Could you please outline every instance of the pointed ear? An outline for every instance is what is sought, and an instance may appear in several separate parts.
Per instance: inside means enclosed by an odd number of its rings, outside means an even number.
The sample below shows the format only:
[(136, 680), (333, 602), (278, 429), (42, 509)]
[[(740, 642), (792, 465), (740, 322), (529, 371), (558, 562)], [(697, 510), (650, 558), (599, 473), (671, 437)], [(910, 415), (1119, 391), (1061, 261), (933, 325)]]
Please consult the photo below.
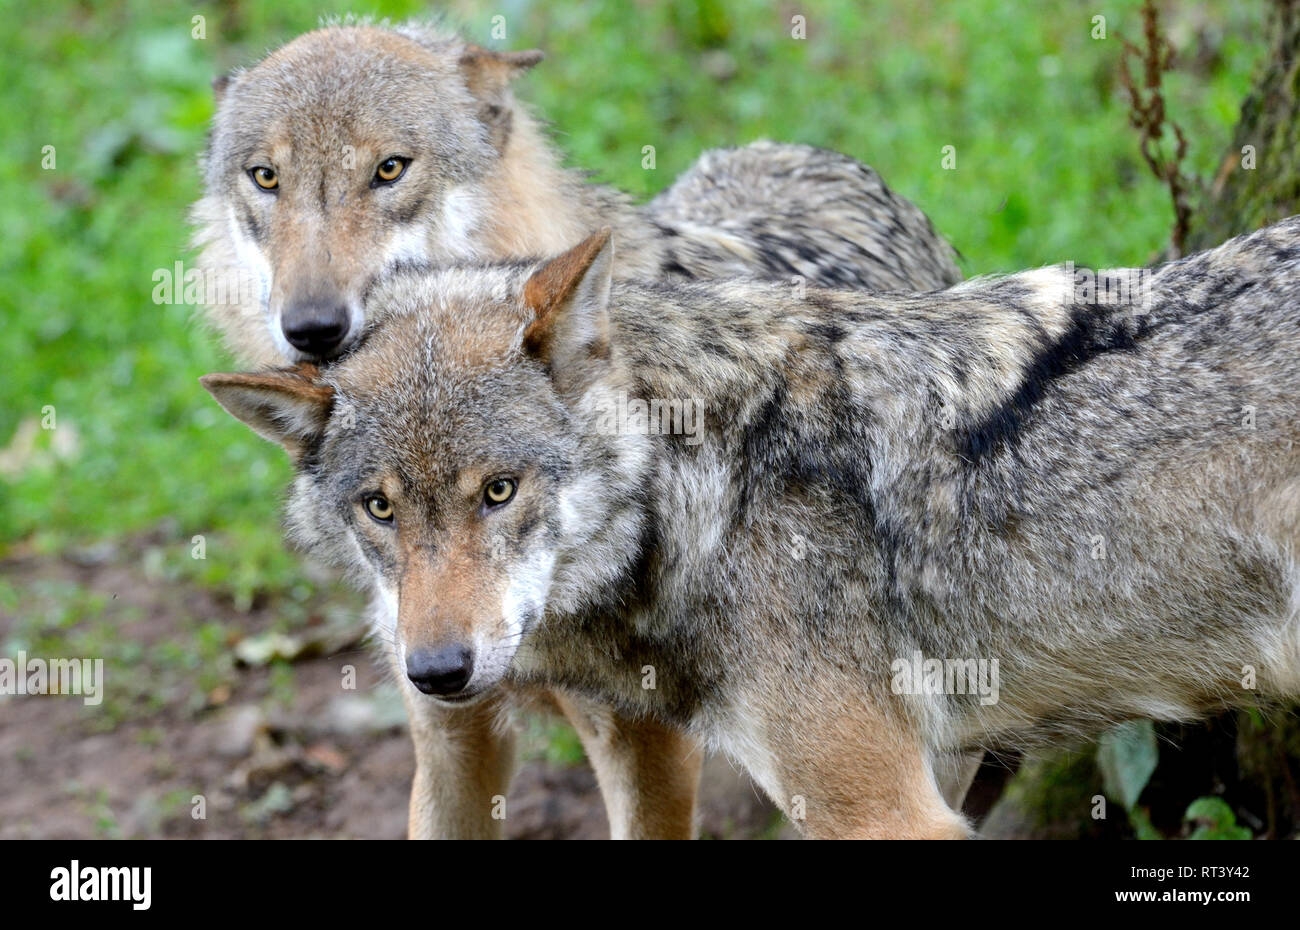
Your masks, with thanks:
[(225, 93), (233, 78), (231, 73), (226, 73), (214, 77), (211, 84), (216, 102), (219, 106), (224, 97)]
[(534, 317), (523, 333), (523, 349), (544, 362), (557, 380), (571, 383), (583, 380), (583, 373), (608, 357), (610, 346), (609, 304), (614, 253), (611, 228), (605, 227), (568, 251), (540, 266), (526, 282), (523, 294), (524, 303)]
[(480, 98), (488, 98), (500, 94), (513, 78), (536, 65), (543, 59), (544, 55), (540, 50), (505, 52), (496, 51), (469, 44), (465, 48), (459, 60), (459, 64), (471, 93)]
[(510, 80), (542, 61), (543, 53), (538, 50), (511, 52), (499, 52), (468, 44), (462, 54), (459, 63), (469, 91), (480, 103), (479, 117), (488, 128), (493, 145), (499, 152), (503, 151), (510, 134), (513, 116), (507, 91)]
[(334, 396), (333, 389), (315, 381), (315, 367), (303, 365), (296, 369), (262, 373), (211, 374), (201, 377), (200, 382), (224, 409), (265, 438), (281, 444), (296, 462), (300, 459), (308, 444), (321, 434), (328, 419)]

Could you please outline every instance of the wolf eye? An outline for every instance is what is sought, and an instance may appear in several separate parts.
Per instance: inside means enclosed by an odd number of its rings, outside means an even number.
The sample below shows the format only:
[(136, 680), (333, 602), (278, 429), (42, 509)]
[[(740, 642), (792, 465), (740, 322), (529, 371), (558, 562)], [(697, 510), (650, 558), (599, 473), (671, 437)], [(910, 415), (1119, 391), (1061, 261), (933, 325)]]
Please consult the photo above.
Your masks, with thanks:
[(364, 503), (367, 513), (378, 522), (388, 523), (393, 520), (394, 509), (390, 501), (382, 495), (373, 495), (366, 498)]
[(503, 478), (494, 480), (486, 486), (484, 493), (485, 505), (490, 508), (498, 507), (508, 502), (514, 495), (517, 487), (516, 482), (510, 479)]
[(395, 181), (403, 175), (409, 162), (405, 159), (398, 157), (390, 157), (379, 164), (376, 170), (375, 177), (375, 183), (390, 183)]
[(278, 186), (278, 173), (272, 168), (264, 166), (259, 166), (250, 170), (250, 174), (256, 184), (263, 190), (275, 190)]

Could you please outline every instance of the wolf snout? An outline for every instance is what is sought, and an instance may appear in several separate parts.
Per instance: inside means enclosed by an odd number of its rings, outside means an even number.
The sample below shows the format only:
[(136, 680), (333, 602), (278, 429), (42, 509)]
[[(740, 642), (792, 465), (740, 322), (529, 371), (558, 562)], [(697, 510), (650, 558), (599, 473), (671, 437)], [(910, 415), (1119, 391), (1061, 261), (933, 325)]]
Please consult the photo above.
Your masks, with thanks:
[(348, 334), (349, 326), (349, 310), (345, 301), (313, 298), (291, 303), (283, 313), (281, 325), (285, 338), (295, 349), (317, 358), (325, 358), (335, 352)]
[(469, 648), (458, 643), (438, 648), (419, 648), (408, 653), (406, 660), (407, 675), (415, 687), (425, 694), (446, 697), (457, 695), (466, 687), (473, 673), (473, 654)]

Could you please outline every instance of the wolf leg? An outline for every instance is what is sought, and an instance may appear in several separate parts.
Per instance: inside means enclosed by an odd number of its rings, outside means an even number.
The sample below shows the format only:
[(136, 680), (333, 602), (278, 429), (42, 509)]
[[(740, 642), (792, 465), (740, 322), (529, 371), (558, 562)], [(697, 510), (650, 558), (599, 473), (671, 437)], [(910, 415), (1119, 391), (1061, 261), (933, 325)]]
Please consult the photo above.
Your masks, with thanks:
[(850, 760), (839, 758), (797, 760), (793, 768), (779, 769), (782, 783), (792, 786), (776, 799), (809, 839), (966, 839), (972, 834), (965, 820), (946, 804), (920, 752), (903, 755), (892, 753), (865, 763), (863, 757), (857, 757), (851, 767), (840, 767)]
[(603, 705), (581, 697), (556, 692), (554, 698), (577, 732), (597, 777), (605, 803), (612, 839), (691, 839), (695, 832), (695, 803), (703, 755), (693, 740), (680, 732), (648, 719), (630, 719)]
[(415, 749), (416, 769), (410, 798), (408, 835), (412, 839), (493, 839), (501, 836), (505, 813), (504, 804), (514, 765), (514, 738), (506, 714), (508, 695), (498, 693), (465, 709), (441, 707), (409, 686), (402, 688)]
[[(913, 727), (870, 699), (846, 701), (852, 695), (824, 689), (811, 701), (798, 694), (784, 714), (775, 706), (758, 719), (740, 720), (741, 731), (750, 737), (731, 744), (740, 750), (738, 756), (775, 802), (808, 838), (911, 839), (959, 839), (971, 834), (967, 822), (946, 803), (921, 736)], [(750, 700), (745, 706), (755, 709), (757, 700)]]

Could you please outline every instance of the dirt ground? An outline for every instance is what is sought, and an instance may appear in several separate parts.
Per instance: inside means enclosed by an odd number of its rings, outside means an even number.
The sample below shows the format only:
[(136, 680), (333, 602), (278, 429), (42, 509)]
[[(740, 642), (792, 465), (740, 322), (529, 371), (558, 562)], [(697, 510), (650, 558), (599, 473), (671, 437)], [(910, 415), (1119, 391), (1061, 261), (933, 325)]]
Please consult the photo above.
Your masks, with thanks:
[[(359, 638), (360, 627), (333, 639), (352, 643), (276, 665), (230, 663), (229, 674), (209, 692), (200, 687), (202, 669), (174, 645), (188, 638), (177, 617), (198, 617), (228, 625), (231, 650), (275, 626), (275, 605), (256, 605), (245, 613), (203, 589), (149, 577), (136, 546), (73, 559), (23, 556), (0, 562), (0, 575), (18, 593), (17, 604), (0, 604), (0, 654), (12, 656), (21, 619), (43, 590), (75, 588), (95, 597), (132, 664), (107, 666), (106, 691), (118, 689), (114, 676), (128, 676), (133, 698), (125, 711), (86, 706), (78, 696), (2, 696), (0, 709), (0, 839), (120, 837), (251, 838), (400, 838), (405, 835), (406, 797), (414, 762), (398, 693)], [(608, 837), (608, 828), (593, 775), (585, 764), (553, 758), (557, 722), (531, 718), (521, 721), (521, 764), (506, 804), (506, 834), (515, 839)], [(793, 831), (744, 776), (723, 759), (708, 759), (701, 794), (700, 835), (717, 838), (786, 837)], [(355, 666), (355, 690), (345, 690), (340, 683), (345, 665)], [(165, 667), (154, 659), (174, 651), (183, 655)]]

